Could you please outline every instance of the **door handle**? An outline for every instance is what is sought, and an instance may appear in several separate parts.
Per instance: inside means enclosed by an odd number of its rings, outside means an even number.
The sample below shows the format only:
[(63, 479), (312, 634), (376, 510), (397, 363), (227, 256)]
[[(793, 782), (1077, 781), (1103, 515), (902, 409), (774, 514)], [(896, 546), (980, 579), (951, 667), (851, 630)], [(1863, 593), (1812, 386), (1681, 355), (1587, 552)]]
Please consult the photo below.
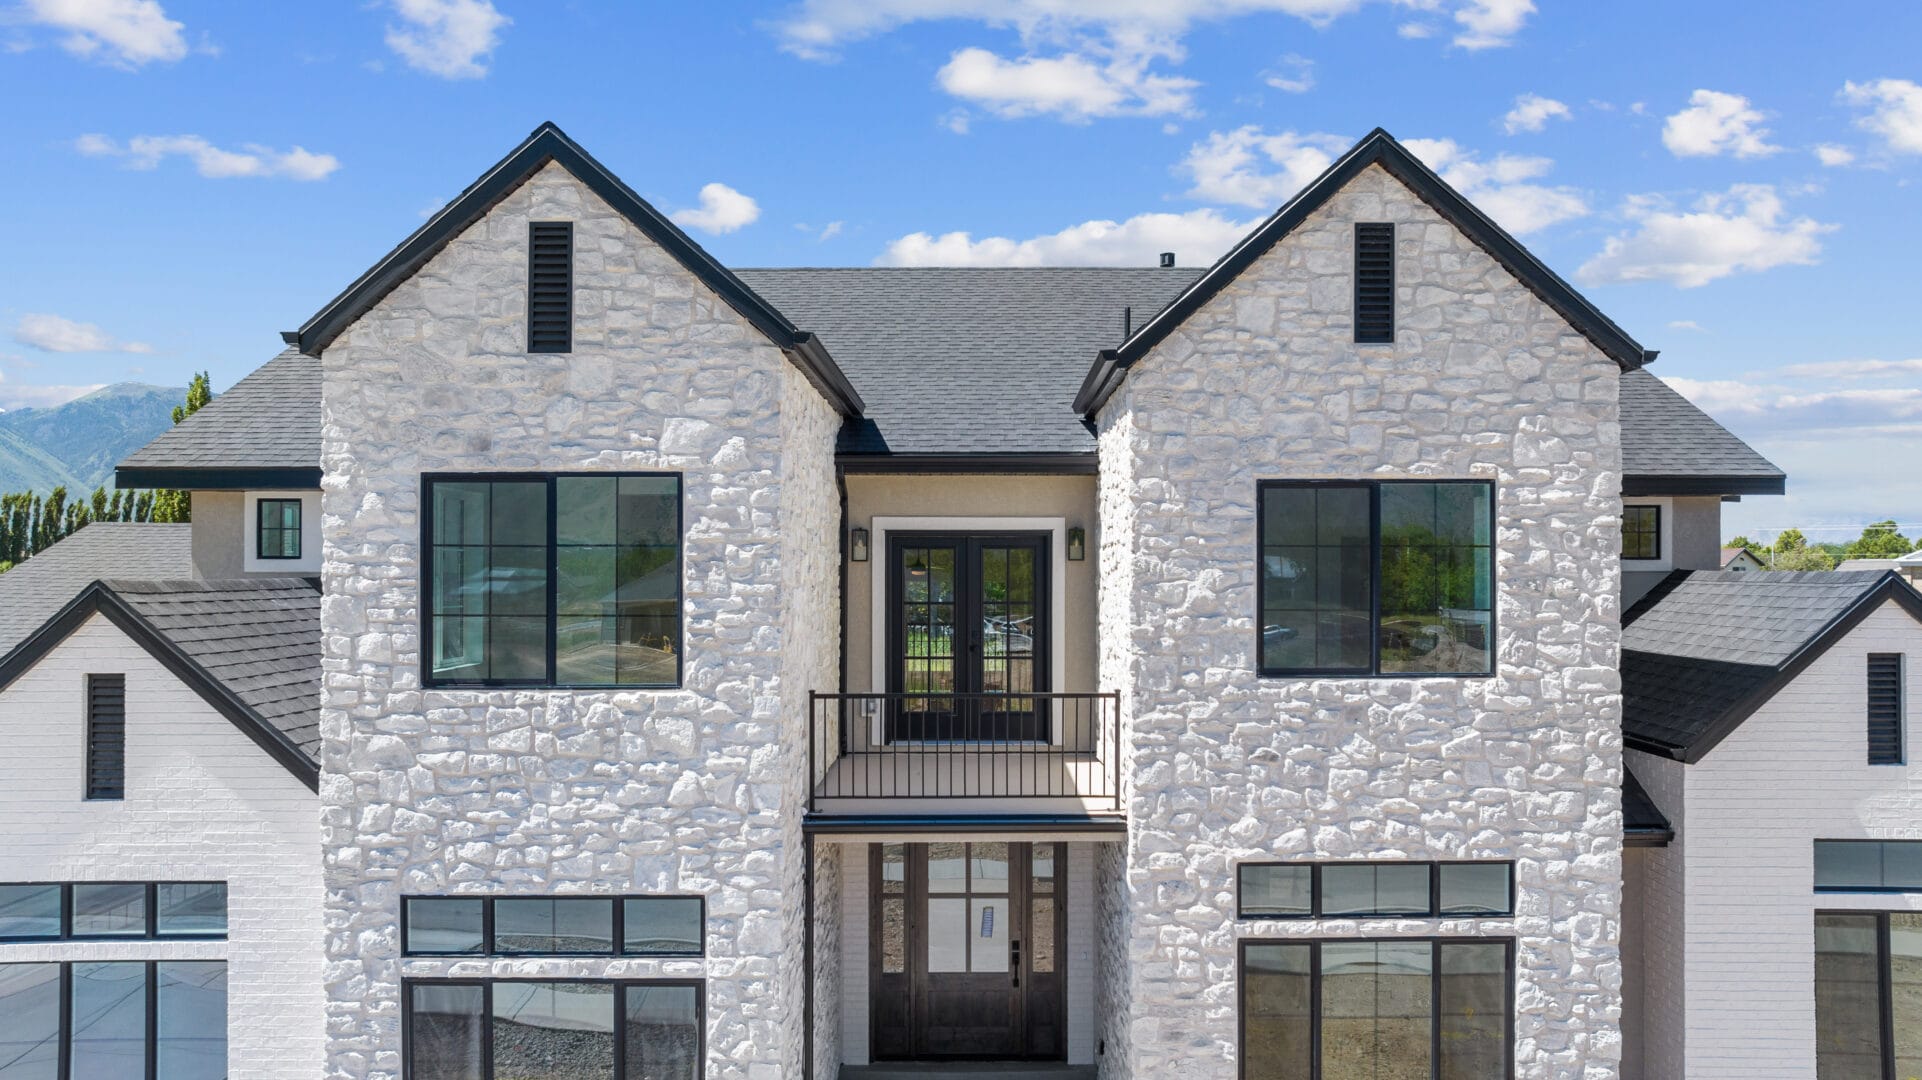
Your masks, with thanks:
[(1011, 950), (1011, 970), (1013, 974), (1013, 986), (1017, 989), (1020, 985), (1020, 975), (1021, 965), (1019, 940), (1012, 940), (1010, 944)]

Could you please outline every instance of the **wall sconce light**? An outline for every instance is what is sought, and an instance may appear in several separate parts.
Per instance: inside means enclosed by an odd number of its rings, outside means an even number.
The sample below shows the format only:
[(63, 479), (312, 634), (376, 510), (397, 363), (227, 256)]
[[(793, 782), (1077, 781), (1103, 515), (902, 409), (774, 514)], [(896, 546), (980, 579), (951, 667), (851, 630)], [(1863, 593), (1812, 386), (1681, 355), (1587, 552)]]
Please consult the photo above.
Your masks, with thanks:
[(1085, 545), (1086, 540), (1085, 529), (1080, 526), (1069, 527), (1067, 534), (1066, 556), (1069, 561), (1084, 561), (1086, 552)]
[(854, 562), (867, 562), (869, 557), (869, 529), (857, 527), (851, 530), (850, 541), (850, 560)]

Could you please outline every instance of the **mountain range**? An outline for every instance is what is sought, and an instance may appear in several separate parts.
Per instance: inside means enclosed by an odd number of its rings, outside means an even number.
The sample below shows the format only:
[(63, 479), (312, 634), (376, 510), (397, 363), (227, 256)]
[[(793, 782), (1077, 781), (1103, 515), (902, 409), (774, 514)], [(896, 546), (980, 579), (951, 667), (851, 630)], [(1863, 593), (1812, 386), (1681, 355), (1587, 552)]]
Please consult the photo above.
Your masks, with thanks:
[(172, 425), (171, 410), (185, 400), (186, 389), (131, 382), (110, 385), (58, 406), (0, 411), (0, 493), (26, 491), (44, 493), (64, 483), (71, 494), (85, 494), (102, 485), (112, 486), (113, 469), (116, 463)]

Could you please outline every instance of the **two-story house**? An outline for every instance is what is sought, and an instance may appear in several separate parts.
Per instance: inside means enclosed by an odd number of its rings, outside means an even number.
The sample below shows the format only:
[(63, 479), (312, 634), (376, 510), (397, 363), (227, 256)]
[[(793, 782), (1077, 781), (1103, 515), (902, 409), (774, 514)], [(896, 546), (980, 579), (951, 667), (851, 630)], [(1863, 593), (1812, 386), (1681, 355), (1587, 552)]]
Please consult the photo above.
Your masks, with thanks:
[(279, 356), (122, 465), (121, 484), (193, 490), (191, 527), (92, 527), (0, 579), (0, 735), (25, 750), (0, 762), (0, 989), (0, 1075), (73, 1080), (108, 1059), (143, 1077), (828, 1079), (977, 1059), (1111, 1078), (1642, 1076), (1641, 946), (1624, 949), (1624, 843), (1660, 844), (1685, 825), (1623, 772), (1622, 610), (1675, 570), (1716, 570), (1721, 500), (1782, 491), (1782, 473), (1642, 369), (1652, 355), (1383, 132), (1373, 133), (1209, 269), (726, 269), (553, 126), (545, 125), (294, 332)]

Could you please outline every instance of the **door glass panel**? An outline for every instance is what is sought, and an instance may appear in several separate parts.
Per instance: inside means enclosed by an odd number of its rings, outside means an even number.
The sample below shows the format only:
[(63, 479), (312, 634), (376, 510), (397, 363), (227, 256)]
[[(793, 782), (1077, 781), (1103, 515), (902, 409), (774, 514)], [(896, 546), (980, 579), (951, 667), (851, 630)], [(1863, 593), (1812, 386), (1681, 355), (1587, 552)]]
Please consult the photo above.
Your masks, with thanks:
[(882, 971), (886, 974), (900, 974), (906, 972), (907, 943), (906, 912), (906, 902), (904, 898), (888, 897), (882, 900), (881, 929)]
[(905, 888), (906, 850), (904, 844), (884, 844), (881, 850), (881, 876), (883, 892), (890, 894), (902, 893)]
[(928, 899), (928, 913), (926, 929), (928, 942), (927, 970), (932, 973), (967, 971), (968, 900), (964, 897), (941, 897)]
[(483, 988), (475, 985), (412, 986), (412, 1007), (408, 1038), (411, 1054), (410, 1076), (417, 1080), (483, 1080)]
[(1004, 842), (970, 843), (969, 848), (972, 873), (970, 889), (976, 893), (1007, 893), (1009, 886), (1009, 845)]
[(1897, 1077), (1922, 1076), (1922, 913), (1891, 913), (1889, 918), (1892, 1012)]
[(1877, 921), (1874, 915), (1817, 915), (1815, 929), (1815, 983), (1818, 1080), (1882, 1080)]
[(1244, 954), (1243, 987), (1244, 1030), (1243, 1051), (1245, 1062), (1243, 1075), (1252, 1078), (1306, 1078), (1311, 1076), (1312, 1046), (1311, 945), (1260, 944), (1247, 946)]
[(1507, 948), (1501, 944), (1443, 943), (1441, 948), (1441, 970), (1439, 1011), (1440, 1037), (1439, 1080), (1481, 1080), (1504, 1075), (1507, 1057)]
[(1425, 942), (1328, 942), (1322, 945), (1322, 1044), (1324, 1080), (1431, 1080), (1431, 1035), (1432, 944)]
[(1032, 850), (1032, 891), (1038, 894), (1053, 893), (1056, 870), (1056, 844), (1035, 844)]
[(630, 986), (625, 989), (624, 1013), (625, 1037), (625, 1076), (630, 1080), (696, 1080), (700, 1075), (700, 1019), (696, 990), (690, 986)]
[(496, 1079), (567, 1076), (570, 1080), (611, 1080), (614, 1074), (614, 987), (605, 984), (497, 981), (493, 985), (492, 1060)]
[(1004, 973), (1008, 971), (1010, 962), (1008, 926), (1009, 908), (1006, 897), (972, 897), (970, 913), (971, 955), (969, 970), (976, 973)]
[(927, 847), (927, 886), (930, 893), (958, 893), (967, 891), (967, 845), (962, 843), (933, 843)]
[(60, 1030), (60, 966), (53, 963), (0, 963), (0, 1016), (7, 1018), (0, 1025), (0, 1078), (7, 1080), (56, 1080), (58, 1075)]
[(1031, 970), (1036, 973), (1052, 973), (1055, 969), (1055, 901), (1053, 897), (1039, 896), (1032, 900), (1032, 920), (1027, 932), (1031, 943)]
[(135, 962), (79, 963), (72, 965), (71, 1044), (71, 1075), (75, 1077), (137, 1077), (143, 1075), (146, 1043), (146, 964)]

